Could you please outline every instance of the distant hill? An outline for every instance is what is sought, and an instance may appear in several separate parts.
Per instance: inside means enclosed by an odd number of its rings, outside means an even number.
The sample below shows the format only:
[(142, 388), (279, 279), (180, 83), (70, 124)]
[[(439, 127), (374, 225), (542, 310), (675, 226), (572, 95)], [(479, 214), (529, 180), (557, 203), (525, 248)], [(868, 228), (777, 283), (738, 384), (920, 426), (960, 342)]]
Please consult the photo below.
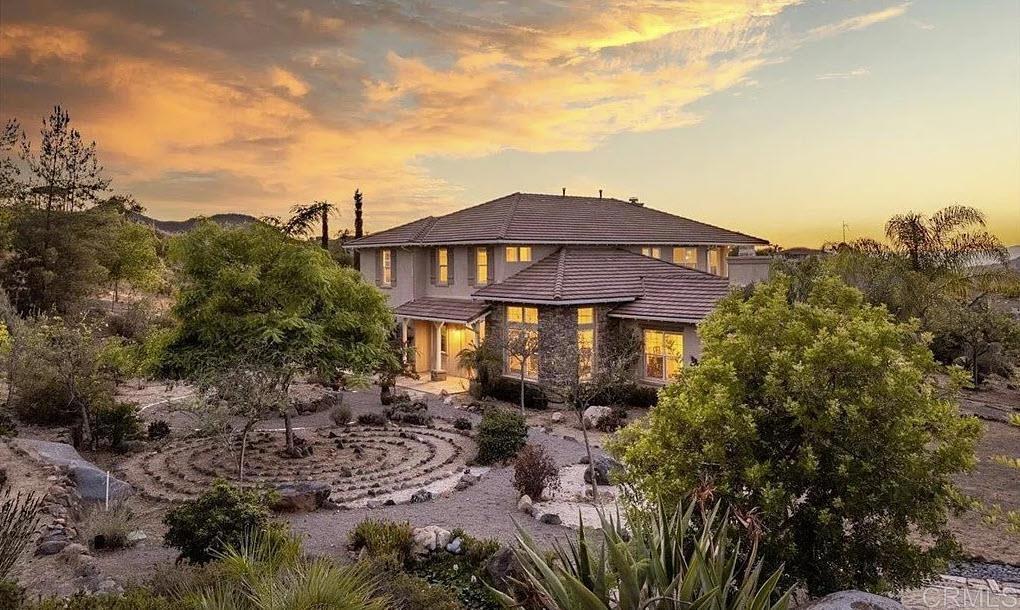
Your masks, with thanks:
[(246, 226), (258, 222), (257, 218), (246, 214), (230, 213), (216, 214), (205, 217), (196, 217), (181, 221), (168, 221), (155, 219), (140, 213), (130, 212), (129, 217), (136, 222), (154, 227), (156, 231), (170, 235), (186, 233), (192, 229), (203, 219), (209, 220), (225, 227)]

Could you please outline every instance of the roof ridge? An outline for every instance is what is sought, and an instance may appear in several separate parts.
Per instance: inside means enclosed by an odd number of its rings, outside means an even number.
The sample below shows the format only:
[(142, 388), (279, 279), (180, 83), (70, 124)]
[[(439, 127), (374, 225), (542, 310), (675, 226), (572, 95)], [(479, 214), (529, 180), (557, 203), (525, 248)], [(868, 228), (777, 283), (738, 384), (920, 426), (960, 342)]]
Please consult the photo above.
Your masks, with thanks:
[(553, 297), (557, 300), (561, 298), (565, 264), (567, 249), (565, 248), (560, 248), (559, 257), (557, 264)]
[(437, 219), (436, 217), (431, 215), (424, 218), (423, 226), (413, 235), (409, 241), (414, 242), (419, 241), (435, 226)]
[(504, 239), (507, 233), (508, 233), (519, 204), (521, 196), (521, 192), (517, 192), (512, 195), (513, 198), (511, 202), (502, 228), (499, 235), (499, 239)]

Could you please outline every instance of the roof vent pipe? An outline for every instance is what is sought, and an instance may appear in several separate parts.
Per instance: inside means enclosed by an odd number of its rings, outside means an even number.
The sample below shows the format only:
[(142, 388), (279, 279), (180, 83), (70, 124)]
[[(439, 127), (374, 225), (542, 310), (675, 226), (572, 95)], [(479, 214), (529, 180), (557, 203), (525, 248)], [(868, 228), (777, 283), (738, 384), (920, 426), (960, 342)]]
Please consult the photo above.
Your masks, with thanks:
[(566, 193), (566, 189), (564, 186), (562, 189), (562, 195), (560, 195), (565, 197)]
[(603, 196), (603, 189), (599, 189), (598, 191), (599, 195), (599, 199), (601, 199)]
[(629, 202), (634, 205), (641, 206), (644, 204), (640, 203), (638, 198), (636, 197), (629, 197)]

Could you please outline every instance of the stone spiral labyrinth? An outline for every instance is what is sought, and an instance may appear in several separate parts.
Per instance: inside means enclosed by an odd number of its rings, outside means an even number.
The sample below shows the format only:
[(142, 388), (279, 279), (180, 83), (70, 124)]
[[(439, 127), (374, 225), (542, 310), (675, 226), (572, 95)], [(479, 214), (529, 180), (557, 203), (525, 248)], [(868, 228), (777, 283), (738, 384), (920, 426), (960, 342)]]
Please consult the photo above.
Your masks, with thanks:
[[(304, 430), (297, 434), (312, 446), (312, 454), (302, 458), (282, 457), (285, 441), (283, 432), (253, 432), (249, 439), (245, 463), (245, 486), (311, 481), (328, 483), (332, 488), (331, 500), (339, 505), (407, 489), (416, 489), (455, 474), (474, 453), (474, 442), (458, 431), (412, 426), (403, 428), (352, 426), (342, 429)], [(241, 443), (235, 439), (228, 445), (221, 436), (173, 440), (160, 450), (133, 456), (125, 465), (125, 477), (144, 495), (153, 499), (175, 502), (191, 499), (208, 489), (213, 481), (220, 478), (236, 482), (237, 458)]]

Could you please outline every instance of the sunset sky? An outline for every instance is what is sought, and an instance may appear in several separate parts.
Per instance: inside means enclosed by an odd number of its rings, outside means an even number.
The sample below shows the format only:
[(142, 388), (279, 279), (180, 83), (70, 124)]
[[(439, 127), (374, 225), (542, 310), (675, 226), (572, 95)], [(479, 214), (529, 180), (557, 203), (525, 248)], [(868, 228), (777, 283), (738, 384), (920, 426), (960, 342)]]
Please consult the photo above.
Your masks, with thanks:
[(2, 0), (0, 15), (0, 118), (17, 117), (36, 140), (39, 122), (54, 104), (63, 104), (87, 139), (95, 139), (115, 191), (133, 194), (156, 218), (173, 219), (225, 211), (281, 215), (294, 203), (326, 198), (344, 206), (338, 226), (350, 225), (349, 199), (356, 186), (365, 192), (367, 229), (378, 230), (425, 215), (442, 213), (516, 191), (584, 194), (639, 198), (653, 207), (761, 236), (789, 247), (839, 239), (845, 221), (849, 237), (880, 234), (885, 217), (904, 210), (931, 211), (952, 202), (972, 205), (987, 212), (992, 230), (1009, 244), (1020, 243), (1020, 7), (1018, 0), (648, 0), (456, 2), (452, 0), (314, 1), (299, 2)]

